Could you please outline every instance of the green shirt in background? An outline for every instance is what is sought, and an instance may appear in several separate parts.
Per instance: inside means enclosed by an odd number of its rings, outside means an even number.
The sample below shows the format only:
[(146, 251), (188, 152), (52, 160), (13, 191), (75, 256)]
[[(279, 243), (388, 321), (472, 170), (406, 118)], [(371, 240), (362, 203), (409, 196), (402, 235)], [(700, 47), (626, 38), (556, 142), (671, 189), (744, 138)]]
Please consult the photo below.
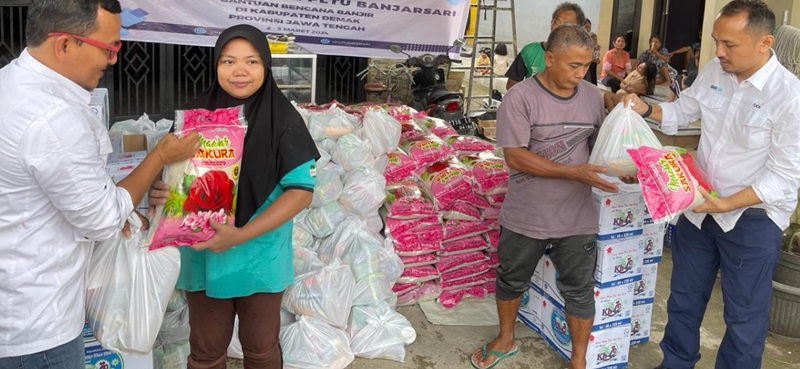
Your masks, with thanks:
[(530, 77), (543, 71), (546, 66), (544, 58), (545, 52), (544, 46), (542, 42), (535, 42), (526, 45), (519, 53), (508, 70), (505, 76), (518, 82)]
[[(261, 292), (276, 293), (282, 291), (293, 282), (294, 274), (292, 260), (293, 256), (292, 241), (293, 222), (289, 221), (271, 231), (220, 253), (204, 250), (197, 251), (189, 247), (180, 247), (181, 257), (181, 269), (176, 288), (194, 292), (205, 290), (207, 296), (214, 298), (226, 298), (243, 297)], [(298, 188), (313, 189), (316, 181), (314, 170), (315, 161), (311, 160), (297, 167), (281, 179), (279, 184), (264, 203), (252, 217), (256, 217), (272, 204), (288, 188)]]

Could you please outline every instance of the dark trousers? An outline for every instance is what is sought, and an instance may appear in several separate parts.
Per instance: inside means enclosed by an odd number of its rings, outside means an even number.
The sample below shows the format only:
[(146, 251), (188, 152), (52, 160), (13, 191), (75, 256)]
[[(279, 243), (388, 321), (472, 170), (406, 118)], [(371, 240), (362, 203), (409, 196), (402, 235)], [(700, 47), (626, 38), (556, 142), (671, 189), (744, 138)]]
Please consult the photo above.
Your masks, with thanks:
[(620, 89), (621, 85), (621, 81), (612, 76), (608, 75), (600, 82), (606, 86), (610, 88), (613, 93), (615, 93)]
[(279, 343), (280, 319), (280, 306), (283, 293), (257, 293), (246, 297), (226, 299), (217, 299), (206, 296), (205, 291), (186, 292), (189, 311), (190, 329), (190, 354), (188, 362), (188, 369), (226, 369), (227, 349), (231, 341), (234, 325), (235, 315), (239, 315), (239, 337), (243, 349), (245, 369), (282, 369), (282, 354)]
[(748, 209), (730, 232), (724, 233), (711, 216), (707, 216), (699, 229), (681, 215), (676, 230), (676, 243), (672, 249), (673, 267), (671, 282), (671, 291), (667, 307), (668, 319), (663, 340), (660, 345), (664, 354), (662, 365), (674, 369), (689, 369), (700, 359), (700, 328), (718, 271), (721, 275), (726, 331), (719, 348), (715, 365), (715, 369), (753, 369), (760, 368), (769, 322), (771, 295), (771, 281), (779, 252), (781, 231), (761, 209)]

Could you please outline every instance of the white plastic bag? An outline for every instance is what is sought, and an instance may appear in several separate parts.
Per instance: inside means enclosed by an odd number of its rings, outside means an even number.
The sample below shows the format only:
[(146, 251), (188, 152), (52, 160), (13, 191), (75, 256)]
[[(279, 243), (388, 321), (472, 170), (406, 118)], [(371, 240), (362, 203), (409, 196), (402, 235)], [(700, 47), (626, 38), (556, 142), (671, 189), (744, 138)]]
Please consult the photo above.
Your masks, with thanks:
[(309, 115), (308, 122), (309, 131), (312, 137), (315, 141), (319, 142), (326, 138), (333, 139), (337, 139), (344, 135), (353, 131), (358, 123), (358, 118), (346, 113), (341, 109), (334, 105), (329, 110), (322, 112), (314, 112)]
[(297, 220), (303, 218), (308, 211), (308, 209), (305, 209), (293, 219), (294, 224), (292, 230), (292, 246), (295, 248), (307, 248), (311, 246), (314, 241), (314, 238), (310, 231), (300, 222)]
[(366, 112), (363, 119), (363, 124), (365, 140), (369, 143), (370, 150), (373, 156), (378, 156), (382, 154), (387, 154), (396, 149), (399, 143), (402, 129), (400, 122), (391, 116), (382, 109), (374, 109)]
[(331, 164), (329, 166), (323, 167), (318, 167), (317, 179), (314, 189), (313, 198), (310, 207), (314, 208), (322, 206), (328, 203), (336, 201), (341, 195), (343, 188), (343, 184), (340, 175), (341, 174), (339, 165)]
[(379, 253), (383, 241), (368, 231), (365, 221), (351, 216), (339, 225), (335, 233), (321, 244), (318, 250), (321, 261), (328, 263), (336, 259), (341, 259), (342, 263), (350, 266), (356, 281), (369, 274), (379, 271)]
[(293, 284), (287, 288), (283, 296), (282, 307), (292, 313), (314, 317), (334, 326), (342, 328), (346, 326), (352, 304), (355, 287), (355, 281), (349, 266), (342, 264), (340, 260), (336, 259), (327, 266), (320, 270), (299, 275), (295, 279)]
[(346, 171), (350, 171), (355, 168), (364, 167), (374, 167), (374, 158), (370, 152), (366, 142), (354, 134), (347, 134), (339, 138), (332, 151), (330, 151), (333, 161), (343, 167)]
[(283, 354), (284, 364), (284, 369), (343, 369), (353, 362), (354, 356), (350, 347), (350, 339), (344, 331), (330, 326), (324, 322), (309, 316), (300, 316), (296, 322), (281, 328), (280, 335), (280, 342)]
[(353, 170), (346, 175), (344, 182), (344, 187), (341, 195), (339, 201), (349, 213), (358, 215), (361, 219), (366, 219), (374, 215), (384, 202), (386, 198), (386, 191), (385, 193), (386, 182), (385, 178), (373, 168), (360, 167)]
[(589, 159), (590, 164), (602, 166), (608, 168), (604, 174), (617, 177), (637, 174), (637, 168), (625, 149), (634, 148), (644, 145), (656, 148), (662, 148), (662, 145), (644, 119), (629, 107), (625, 107), (620, 102), (606, 117), (600, 129)]
[(188, 306), (183, 291), (175, 290), (168, 304), (166, 313), (160, 330), (158, 334), (152, 350), (153, 354), (154, 367), (161, 369), (186, 369), (188, 364), (188, 357), (190, 352), (189, 341), (190, 332)]
[(131, 238), (127, 239), (120, 233), (114, 238), (97, 243), (93, 251), (87, 284), (86, 300), (88, 321), (97, 339), (103, 347), (117, 352), (131, 354), (145, 354), (150, 352), (163, 322), (166, 309), (177, 280), (180, 268), (180, 255), (177, 248), (171, 247), (148, 251), (144, 232), (140, 231), (141, 223), (137, 215), (131, 215), (128, 220), (131, 227)]
[[(234, 323), (234, 328), (230, 344), (227, 350), (227, 356), (231, 358), (243, 359), (243, 350), (239, 336), (239, 328), (240, 322), (237, 314)], [(290, 325), (296, 321), (295, 316), (283, 309), (280, 309), (280, 315), (281, 321), (280, 326), (283, 327)], [(158, 369), (167, 369), (165, 368), (155, 367)]]
[(319, 258), (316, 252), (305, 248), (293, 248), (293, 268), (296, 276), (300, 276), (304, 274), (322, 269), (325, 265)]
[(394, 293), (391, 288), (393, 284), (389, 283), (386, 273), (378, 272), (365, 276), (356, 282), (353, 305), (376, 305), (390, 298)]
[(353, 307), (349, 328), (351, 336), (351, 348), (356, 356), (373, 359), (386, 359), (403, 362), (406, 354), (405, 345), (413, 343), (416, 338), (416, 332), (407, 319), (386, 305), (378, 306), (357, 306)]
[(300, 221), (306, 229), (310, 231), (312, 235), (318, 238), (323, 238), (328, 236), (333, 233), (336, 228), (348, 215), (340, 203), (334, 201), (326, 204), (320, 207), (311, 208)]

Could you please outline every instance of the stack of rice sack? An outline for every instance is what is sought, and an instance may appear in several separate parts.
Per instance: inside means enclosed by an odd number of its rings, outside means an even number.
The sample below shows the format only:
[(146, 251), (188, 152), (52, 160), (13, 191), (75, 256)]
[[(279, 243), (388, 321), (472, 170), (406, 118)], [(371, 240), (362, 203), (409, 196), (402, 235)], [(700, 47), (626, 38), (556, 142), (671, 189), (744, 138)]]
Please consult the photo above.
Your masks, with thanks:
[(383, 226), (377, 211), (385, 201), (385, 181), (381, 173), (388, 159), (387, 154), (396, 148), (400, 137), (401, 124), (381, 109), (365, 109), (361, 111), (345, 111), (340, 104), (333, 103), (325, 106), (298, 107), (320, 151), (321, 157), (316, 163), (317, 181), (312, 205), (294, 218), (293, 236), (295, 280), (285, 291), (282, 306), (282, 327), (280, 335), (285, 368), (345, 368), (357, 357), (389, 359), (404, 362), (405, 346), (414, 341), (416, 334), (409, 321), (395, 311), (396, 297), (391, 288), (402, 273), (402, 263), (393, 249), (384, 247), (384, 239), (379, 233)]
[(470, 136), (459, 136), (455, 130), (442, 120), (412, 113), (406, 116), (397, 116), (403, 127), (399, 149), (389, 154), (389, 162), (385, 169), (387, 199), (382, 212), (385, 220), (387, 240), (401, 257), (405, 266), (403, 274), (393, 288), (398, 295), (398, 306), (436, 298), (443, 307), (453, 307), (466, 296), (483, 297), (494, 292), (495, 280), (494, 268), (498, 261), (496, 250), (499, 228), (496, 220), (507, 189), (508, 169), (505, 161), (493, 154), (494, 145)]

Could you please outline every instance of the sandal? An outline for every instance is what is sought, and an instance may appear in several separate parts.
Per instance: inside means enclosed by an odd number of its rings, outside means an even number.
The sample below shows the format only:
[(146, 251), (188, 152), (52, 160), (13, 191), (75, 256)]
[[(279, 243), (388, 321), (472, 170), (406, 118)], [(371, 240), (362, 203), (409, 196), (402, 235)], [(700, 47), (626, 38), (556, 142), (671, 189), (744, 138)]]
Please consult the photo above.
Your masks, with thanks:
[(479, 365), (480, 364), (475, 361), (474, 354), (470, 356), (470, 360), (473, 368), (478, 369), (491, 369), (493, 368), (506, 359), (511, 357), (515, 355), (519, 352), (519, 348), (515, 344), (514, 348), (507, 352), (502, 352), (494, 350), (487, 350), (488, 343), (481, 348), (481, 359), (484, 359), (488, 356), (495, 356), (496, 358), (492, 363), (484, 368)]

